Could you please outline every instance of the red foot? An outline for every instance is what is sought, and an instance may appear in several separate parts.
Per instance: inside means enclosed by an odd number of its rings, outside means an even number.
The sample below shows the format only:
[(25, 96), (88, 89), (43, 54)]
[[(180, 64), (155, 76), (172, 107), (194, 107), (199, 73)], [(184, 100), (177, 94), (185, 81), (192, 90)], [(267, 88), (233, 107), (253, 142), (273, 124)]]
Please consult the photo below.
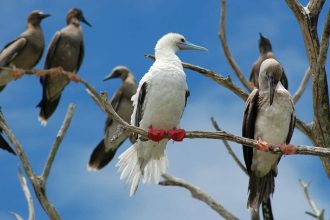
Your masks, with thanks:
[(284, 155), (291, 155), (296, 153), (296, 146), (292, 145), (281, 144), (280, 147), (280, 149)]
[(81, 78), (77, 75), (73, 73), (74, 74), (69, 74), (68, 76), (70, 80), (76, 82), (77, 83), (81, 81)]
[(258, 150), (266, 152), (269, 152), (269, 147), (268, 143), (259, 138), (257, 141), (256, 148)]
[(167, 132), (167, 130), (159, 130), (153, 129), (151, 126), (148, 131), (148, 138), (153, 141), (156, 142), (157, 142), (161, 141), (164, 137), (164, 136)]
[(173, 139), (172, 140), (180, 142), (181, 141), (185, 138), (186, 135), (186, 131), (183, 129), (176, 129), (174, 128), (173, 130), (169, 130), (168, 133), (168, 135), (169, 139)]

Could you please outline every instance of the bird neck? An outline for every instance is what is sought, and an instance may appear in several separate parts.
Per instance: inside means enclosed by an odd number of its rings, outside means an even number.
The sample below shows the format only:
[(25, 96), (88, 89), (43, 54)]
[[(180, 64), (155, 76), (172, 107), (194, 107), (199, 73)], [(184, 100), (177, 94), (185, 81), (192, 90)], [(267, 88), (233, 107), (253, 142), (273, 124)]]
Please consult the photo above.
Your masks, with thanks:
[(133, 76), (134, 75), (129, 73), (125, 79), (122, 81), (129, 82), (135, 82), (135, 77)]
[(40, 24), (33, 24), (29, 22), (28, 22), (26, 26), (27, 29), (41, 29), (41, 28)]
[(75, 17), (72, 17), (67, 20), (67, 25), (71, 25), (71, 24), (77, 27), (81, 26), (80, 25), (80, 24), (79, 20)]
[(178, 56), (177, 56), (173, 50), (166, 50), (162, 49), (164, 50), (156, 50), (155, 55), (156, 60), (160, 60), (170, 62), (179, 63), (177, 64), (181, 65), (181, 61)]

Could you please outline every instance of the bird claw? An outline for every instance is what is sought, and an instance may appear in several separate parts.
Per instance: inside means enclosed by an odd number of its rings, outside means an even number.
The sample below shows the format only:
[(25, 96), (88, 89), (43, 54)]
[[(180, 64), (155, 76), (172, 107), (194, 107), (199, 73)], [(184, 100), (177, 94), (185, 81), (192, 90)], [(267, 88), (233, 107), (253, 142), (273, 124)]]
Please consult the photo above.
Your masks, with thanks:
[(161, 130), (153, 129), (151, 126), (148, 131), (148, 138), (153, 141), (156, 142), (158, 142), (162, 140), (167, 132), (167, 130)]
[(174, 128), (174, 129), (168, 131), (168, 135), (169, 139), (171, 139), (175, 141), (181, 142), (185, 137), (186, 135), (186, 131), (183, 129), (178, 129)]
[(261, 151), (268, 152), (269, 152), (269, 147), (268, 143), (264, 141), (260, 138), (257, 140), (256, 147), (256, 149)]
[(280, 147), (281, 152), (285, 155), (291, 155), (296, 153), (296, 146), (292, 145), (281, 144)]
[(14, 70), (12, 73), (12, 75), (14, 78), (16, 80), (24, 75), (24, 73)]

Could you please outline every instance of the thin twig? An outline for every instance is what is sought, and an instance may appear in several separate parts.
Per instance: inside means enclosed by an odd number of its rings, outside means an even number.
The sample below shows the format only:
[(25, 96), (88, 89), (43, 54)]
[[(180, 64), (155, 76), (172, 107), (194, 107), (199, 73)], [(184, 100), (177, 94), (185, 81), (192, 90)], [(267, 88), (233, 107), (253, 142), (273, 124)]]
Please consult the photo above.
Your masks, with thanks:
[[(328, 11), (325, 23), (323, 30), (323, 32), (320, 44), (320, 50), (319, 55), (317, 61), (317, 65), (316, 69), (320, 68), (324, 68), (327, 58), (327, 54), (329, 45), (330, 27), (330, 9), (328, 9)], [(316, 71), (315, 74), (316, 74), (320, 71)]]
[[(213, 71), (191, 64), (183, 62), (182, 63), (183, 67), (199, 73), (211, 79), (219, 84), (224, 87), (230, 90), (242, 99), (245, 100), (247, 99), (248, 95), (247, 93), (243, 91), (240, 87), (233, 83), (230, 77), (230, 76), (225, 77)], [(147, 54), (145, 57), (155, 60), (155, 59), (154, 55)]]
[(252, 87), (248, 80), (247, 80), (242, 72), (239, 67), (231, 52), (227, 43), (226, 34), (226, 0), (221, 0), (221, 10), (220, 25), (219, 29), (218, 36), (222, 45), (227, 60), (231, 66), (234, 71), (236, 75), (240, 81), (248, 91), (252, 91), (253, 88)]
[(310, 68), (308, 68), (305, 73), (303, 78), (300, 84), (293, 97), (293, 100), (295, 104), (296, 104), (301, 97), (306, 88), (307, 85), (310, 78), (311, 74)]
[(323, 208), (320, 212), (315, 203), (310, 196), (308, 190), (309, 184), (305, 183), (303, 180), (299, 180), (300, 184), (302, 187), (304, 191), (305, 196), (308, 202), (308, 203), (312, 210), (312, 212), (310, 212), (306, 211), (306, 214), (308, 214), (319, 220), (324, 220), (324, 210)]
[[(223, 143), (227, 149), (228, 152), (232, 157), (242, 171), (247, 175), (248, 175), (247, 171), (245, 167), (236, 155), (232, 148), (228, 142), (229, 141), (223, 140), (222, 141)], [(218, 131), (222, 131), (219, 126), (216, 120), (212, 117), (211, 116), (211, 121), (214, 128)]]
[(14, 212), (10, 212), (10, 214), (14, 216), (16, 219), (17, 220), (23, 220), (23, 219), (19, 214)]
[(29, 214), (28, 220), (34, 220), (35, 218), (35, 212), (33, 203), (33, 199), (30, 191), (27, 185), (26, 179), (23, 175), (21, 170), (19, 167), (18, 171), (18, 175), (22, 188), (28, 204)]
[(164, 174), (161, 176), (165, 179), (163, 181), (159, 182), (159, 185), (166, 186), (177, 186), (185, 188), (191, 192), (192, 197), (199, 200), (204, 202), (209, 206), (221, 216), (226, 219), (229, 220), (238, 220), (238, 218), (231, 213), (218, 203), (210, 196), (199, 188), (181, 179), (172, 176), (168, 174)]
[(44, 169), (42, 175), (41, 175), (44, 181), (46, 182), (48, 178), (51, 168), (57, 152), (62, 141), (68, 129), (72, 119), (73, 113), (75, 109), (75, 105), (71, 104), (70, 104), (68, 108), (68, 110), (62, 125), (57, 135), (54, 143), (49, 154), (48, 159), (44, 167)]

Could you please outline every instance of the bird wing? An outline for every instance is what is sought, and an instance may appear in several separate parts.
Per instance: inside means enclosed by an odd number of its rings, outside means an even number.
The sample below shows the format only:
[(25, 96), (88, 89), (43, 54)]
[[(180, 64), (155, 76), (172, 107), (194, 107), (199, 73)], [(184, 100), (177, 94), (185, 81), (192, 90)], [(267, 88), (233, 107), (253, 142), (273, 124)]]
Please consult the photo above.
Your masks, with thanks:
[(75, 72), (78, 72), (82, 63), (84, 55), (84, 45), (83, 41), (81, 41), (79, 54), (78, 59), (77, 67), (76, 68)]
[(186, 107), (188, 97), (190, 96), (190, 91), (188, 90), (186, 90), (185, 99), (185, 105)]
[(48, 49), (48, 50), (45, 63), (44, 66), (45, 69), (48, 69), (53, 67), (52, 65), (52, 61), (54, 57), (56, 50), (61, 38), (61, 32), (59, 31), (55, 33)]
[[(260, 90), (256, 89), (251, 92), (246, 102), (244, 115), (243, 120), (242, 132), (242, 136), (247, 138), (254, 139), (255, 122), (256, 120), (258, 109), (258, 103), (259, 91)], [(246, 166), (248, 173), (252, 172), (251, 171), (251, 169), (253, 154), (253, 148), (243, 145), (243, 153)]]
[(12, 41), (5, 46), (0, 53), (0, 67), (8, 65), (20, 52), (21, 51), (23, 50), (27, 43), (27, 39), (24, 37), (18, 37), (18, 38)]
[(288, 80), (284, 70), (283, 69), (281, 80), (280, 78), (281, 83), (286, 90), (288, 90)]
[(141, 121), (143, 116), (143, 112), (145, 104), (144, 102), (148, 85), (147, 82), (144, 82), (141, 87), (138, 98), (137, 106), (134, 125), (138, 127), (139, 127)]
[[(118, 111), (121, 100), (123, 96), (122, 90), (120, 89), (119, 88), (113, 96), (111, 100), (111, 104), (113, 108), (115, 111), (116, 112)], [(113, 120), (112, 117), (107, 117), (105, 128), (105, 133), (107, 129), (113, 124)]]
[(291, 115), (291, 119), (288, 135), (286, 140), (286, 144), (289, 144), (292, 137), (295, 126), (296, 118), (294, 108), (294, 106), (292, 102), (293, 111)]

